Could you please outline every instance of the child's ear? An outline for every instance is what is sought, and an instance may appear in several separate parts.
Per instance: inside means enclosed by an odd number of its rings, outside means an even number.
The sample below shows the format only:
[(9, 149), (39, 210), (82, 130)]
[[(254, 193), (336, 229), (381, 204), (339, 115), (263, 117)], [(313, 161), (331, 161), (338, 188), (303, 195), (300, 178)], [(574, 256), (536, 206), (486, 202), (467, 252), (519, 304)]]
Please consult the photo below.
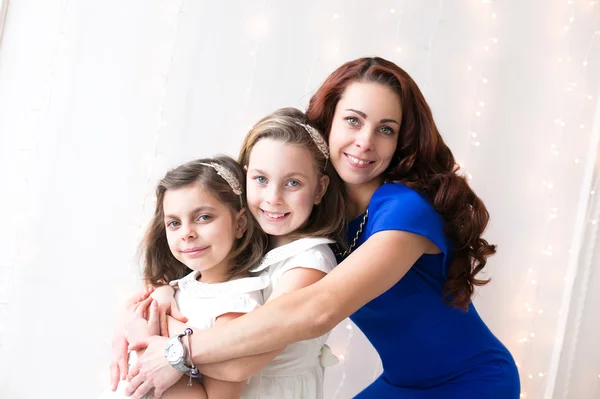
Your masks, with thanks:
[(235, 235), (237, 239), (238, 239), (242, 238), (247, 229), (248, 225), (248, 219), (245, 208), (243, 208), (237, 213), (236, 218), (236, 222)]
[(315, 200), (314, 204), (317, 205), (320, 203), (327, 190), (330, 180), (328, 176), (324, 175), (320, 177), (315, 198)]

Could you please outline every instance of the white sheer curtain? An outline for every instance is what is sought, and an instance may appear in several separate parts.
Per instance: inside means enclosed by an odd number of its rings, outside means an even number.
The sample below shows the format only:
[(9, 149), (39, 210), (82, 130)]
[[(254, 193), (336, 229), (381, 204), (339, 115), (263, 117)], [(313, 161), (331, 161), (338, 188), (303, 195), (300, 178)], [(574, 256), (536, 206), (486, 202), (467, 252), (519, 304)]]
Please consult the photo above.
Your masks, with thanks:
[[(174, 0), (23, 0), (10, 2), (0, 49), (0, 207), (3, 216), (0, 231), (0, 398), (93, 398), (107, 386), (113, 314), (123, 297), (140, 286), (135, 250), (153, 207), (153, 187), (167, 169), (187, 160), (217, 153), (235, 154), (249, 126), (266, 114), (282, 106), (305, 107), (311, 94), (331, 71), (344, 62), (362, 56), (380, 55), (406, 68), (423, 90), (442, 134), (492, 215), (487, 238), (499, 248), (484, 271), (493, 281), (478, 292), (475, 302), (484, 320), (513, 353), (520, 367), (524, 398), (592, 398), (600, 395), (600, 360), (597, 319), (599, 194), (598, 161), (600, 73), (600, 4), (595, 1), (446, 0), (316, 1), (303, 2)], [(326, 398), (349, 398), (381, 373), (379, 359), (361, 332), (346, 321), (332, 333), (331, 347), (344, 361), (327, 371)]]

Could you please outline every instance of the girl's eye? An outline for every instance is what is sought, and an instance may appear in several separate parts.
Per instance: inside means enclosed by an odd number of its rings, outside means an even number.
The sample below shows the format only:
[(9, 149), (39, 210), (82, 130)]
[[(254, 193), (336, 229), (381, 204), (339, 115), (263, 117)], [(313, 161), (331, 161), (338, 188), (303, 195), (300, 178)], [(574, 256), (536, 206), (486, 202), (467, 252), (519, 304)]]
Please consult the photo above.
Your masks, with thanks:
[(205, 214), (203, 214), (198, 216), (197, 220), (203, 222), (208, 221), (212, 219), (212, 216)]
[(167, 227), (171, 228), (175, 228), (179, 226), (179, 222), (177, 221), (171, 221), (167, 223)]
[(386, 135), (392, 135), (394, 134), (394, 130), (387, 126), (382, 126), (380, 129), (380, 131)]
[(344, 119), (348, 122), (347, 123), (353, 126), (358, 126), (359, 122), (357, 118), (355, 117), (348, 117)]
[(300, 186), (301, 183), (297, 180), (291, 180), (287, 182), (287, 185), (291, 187), (296, 187)]
[(267, 180), (264, 176), (258, 176), (254, 178), (255, 181), (260, 184), (264, 184), (268, 181)]

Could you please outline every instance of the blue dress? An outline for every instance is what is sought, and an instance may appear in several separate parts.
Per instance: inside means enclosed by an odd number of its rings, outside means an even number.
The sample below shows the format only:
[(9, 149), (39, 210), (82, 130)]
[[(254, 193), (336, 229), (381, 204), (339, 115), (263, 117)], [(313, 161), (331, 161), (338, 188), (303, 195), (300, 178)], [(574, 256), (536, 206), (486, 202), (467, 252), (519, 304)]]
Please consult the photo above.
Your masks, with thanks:
[[(368, 207), (369, 217), (358, 242), (357, 247), (375, 233), (387, 230), (401, 230), (428, 237), (441, 251), (440, 255), (423, 254), (403, 278), (387, 291), (361, 308), (350, 317), (363, 332), (377, 351), (383, 363), (383, 373), (375, 382), (360, 393), (356, 398), (459, 399), (481, 398), (490, 399), (507, 399), (520, 398), (520, 382), (515, 362), (507, 349), (492, 333), (480, 318), (472, 303), (467, 311), (462, 311), (443, 302), (442, 288), (452, 256), (452, 245), (444, 234), (444, 221), (429, 202), (415, 191), (400, 183), (386, 183), (375, 192)], [(362, 215), (350, 223), (348, 234), (351, 243), (362, 219)]]

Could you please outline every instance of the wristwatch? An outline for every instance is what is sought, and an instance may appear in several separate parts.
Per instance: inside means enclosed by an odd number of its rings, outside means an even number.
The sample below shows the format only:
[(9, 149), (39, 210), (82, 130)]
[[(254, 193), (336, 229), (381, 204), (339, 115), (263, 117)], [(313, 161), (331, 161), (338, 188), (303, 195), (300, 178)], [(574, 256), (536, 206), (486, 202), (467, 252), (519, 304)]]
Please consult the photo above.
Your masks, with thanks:
[(168, 340), (165, 349), (165, 357), (167, 360), (176, 370), (192, 377), (199, 377), (199, 372), (195, 364), (190, 367), (186, 365), (187, 351), (182, 341), (182, 337), (191, 335), (194, 332), (190, 329), (186, 329), (184, 333), (174, 336)]

